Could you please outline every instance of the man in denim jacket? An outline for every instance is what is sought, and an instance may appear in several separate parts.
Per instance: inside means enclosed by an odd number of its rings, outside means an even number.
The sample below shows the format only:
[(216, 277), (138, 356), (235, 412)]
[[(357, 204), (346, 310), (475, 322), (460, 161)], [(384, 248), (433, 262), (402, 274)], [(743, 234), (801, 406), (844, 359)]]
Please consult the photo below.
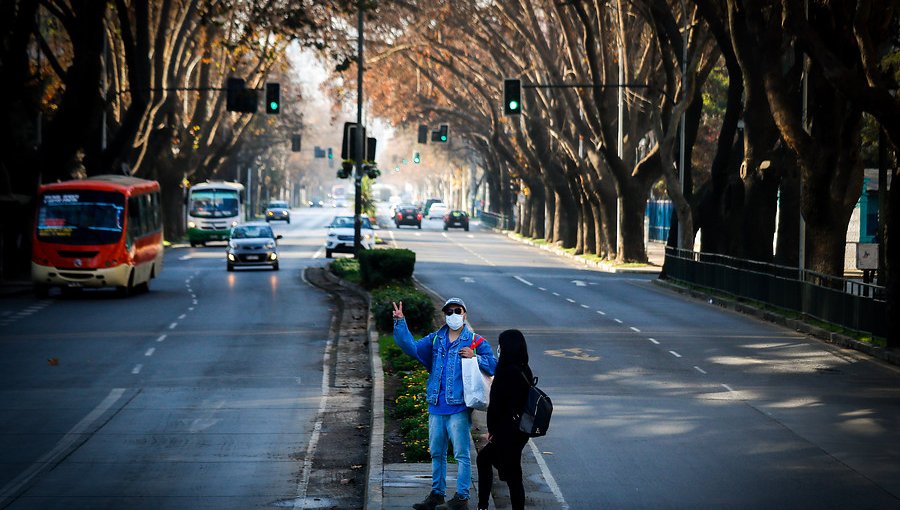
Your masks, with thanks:
[[(470, 443), (471, 411), (464, 403), (461, 359), (477, 357), (479, 368), (492, 376), (497, 362), (490, 346), (486, 341), (482, 341), (472, 348), (476, 336), (466, 322), (467, 310), (461, 298), (449, 298), (442, 308), (446, 317), (447, 325), (417, 341), (412, 337), (403, 315), (402, 304), (393, 303), (394, 339), (402, 351), (420, 361), (430, 373), (426, 389), (426, 398), (429, 408), (429, 448), (432, 460), (432, 491), (424, 501), (413, 506), (417, 510), (455, 510), (468, 509), (471, 475)], [(456, 495), (445, 503), (448, 440), (452, 442), (454, 455), (458, 463)]]

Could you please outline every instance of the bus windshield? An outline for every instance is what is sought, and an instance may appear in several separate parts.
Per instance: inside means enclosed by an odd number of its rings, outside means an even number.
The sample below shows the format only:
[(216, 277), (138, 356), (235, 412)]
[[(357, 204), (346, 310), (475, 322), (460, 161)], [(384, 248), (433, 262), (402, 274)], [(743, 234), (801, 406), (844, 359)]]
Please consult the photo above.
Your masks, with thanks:
[(121, 239), (124, 221), (124, 196), (118, 193), (89, 190), (62, 191), (45, 193), (41, 198), (37, 221), (37, 236), (39, 240), (54, 243), (79, 245), (113, 244)]
[(237, 216), (239, 213), (239, 204), (238, 193), (233, 190), (204, 190), (191, 193), (191, 200), (189, 206), (189, 212), (190, 216), (205, 218), (225, 218)]

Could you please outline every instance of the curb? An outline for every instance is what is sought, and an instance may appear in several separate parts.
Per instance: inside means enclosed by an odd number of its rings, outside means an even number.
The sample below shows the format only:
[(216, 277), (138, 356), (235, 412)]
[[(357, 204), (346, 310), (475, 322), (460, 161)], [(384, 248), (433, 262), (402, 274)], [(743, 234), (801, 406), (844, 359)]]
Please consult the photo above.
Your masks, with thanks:
[(617, 265), (606, 262), (590, 260), (582, 256), (571, 254), (555, 246), (547, 244), (539, 244), (518, 235), (511, 231), (491, 228), (491, 230), (505, 235), (512, 240), (565, 257), (582, 264), (608, 273), (654, 274), (658, 274), (662, 271), (662, 267), (653, 265), (649, 265), (641, 267), (621, 267)]
[(900, 352), (895, 351), (868, 344), (842, 334), (829, 331), (807, 323), (799, 319), (790, 319), (775, 312), (760, 309), (750, 304), (711, 295), (701, 290), (695, 290), (667, 280), (655, 279), (653, 283), (667, 289), (699, 300), (703, 300), (716, 305), (805, 334), (842, 348), (854, 350), (895, 365), (900, 365)]

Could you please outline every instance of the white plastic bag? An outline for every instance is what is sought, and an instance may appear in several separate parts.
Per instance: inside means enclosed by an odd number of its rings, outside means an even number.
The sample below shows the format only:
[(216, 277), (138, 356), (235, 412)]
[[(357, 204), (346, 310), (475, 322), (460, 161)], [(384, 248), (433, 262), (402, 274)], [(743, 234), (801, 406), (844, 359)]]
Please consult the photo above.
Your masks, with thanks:
[(462, 359), (462, 373), (464, 392), (464, 400), (467, 407), (479, 410), (486, 410), (488, 407), (492, 377), (482, 372), (478, 364), (477, 357)]

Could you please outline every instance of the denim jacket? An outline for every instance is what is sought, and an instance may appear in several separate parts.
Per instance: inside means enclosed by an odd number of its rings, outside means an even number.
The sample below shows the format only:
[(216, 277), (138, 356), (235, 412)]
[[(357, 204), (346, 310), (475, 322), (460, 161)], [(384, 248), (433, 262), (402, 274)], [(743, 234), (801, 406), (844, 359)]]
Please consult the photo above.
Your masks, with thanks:
[[(449, 328), (445, 326), (419, 340), (414, 339), (404, 319), (394, 319), (394, 341), (403, 352), (413, 357), (423, 364), (430, 373), (426, 388), (426, 402), (431, 405), (437, 405), (440, 388), (440, 378), (444, 376), (447, 403), (455, 405), (464, 404), (463, 387), (461, 368), (461, 358), (458, 351), (464, 347), (472, 347), (474, 334), (466, 323), (458, 338), (445, 349)], [(497, 361), (486, 339), (475, 348), (476, 358), (482, 371), (493, 376)]]

